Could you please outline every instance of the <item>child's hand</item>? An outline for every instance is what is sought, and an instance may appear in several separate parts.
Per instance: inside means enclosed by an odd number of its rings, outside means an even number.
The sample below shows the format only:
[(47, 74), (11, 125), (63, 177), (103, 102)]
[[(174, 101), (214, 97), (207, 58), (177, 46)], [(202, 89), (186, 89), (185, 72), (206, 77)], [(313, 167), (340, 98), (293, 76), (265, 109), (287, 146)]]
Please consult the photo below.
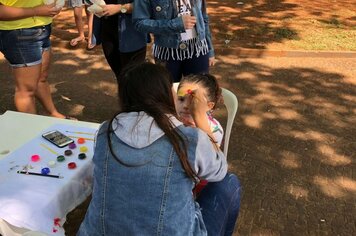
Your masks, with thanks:
[(209, 60), (209, 65), (210, 67), (215, 65), (216, 62), (215, 57), (210, 57)]
[(194, 121), (190, 120), (192, 119), (187, 119), (183, 117), (180, 117), (181, 122), (185, 125), (184, 126), (192, 127), (196, 127)]
[(185, 30), (186, 29), (191, 29), (195, 26), (196, 22), (196, 17), (188, 15), (182, 15), (182, 18)]

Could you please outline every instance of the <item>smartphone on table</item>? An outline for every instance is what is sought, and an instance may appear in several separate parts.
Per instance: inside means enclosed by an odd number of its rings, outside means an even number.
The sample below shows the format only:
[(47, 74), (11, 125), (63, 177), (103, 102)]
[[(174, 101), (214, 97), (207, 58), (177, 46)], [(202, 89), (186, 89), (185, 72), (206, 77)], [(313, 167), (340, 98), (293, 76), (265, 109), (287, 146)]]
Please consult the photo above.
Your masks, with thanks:
[(47, 133), (42, 134), (43, 139), (44, 138), (55, 145), (60, 148), (62, 148), (68, 145), (69, 144), (74, 142), (75, 141), (62, 133), (56, 130), (52, 130), (54, 131), (45, 132)]

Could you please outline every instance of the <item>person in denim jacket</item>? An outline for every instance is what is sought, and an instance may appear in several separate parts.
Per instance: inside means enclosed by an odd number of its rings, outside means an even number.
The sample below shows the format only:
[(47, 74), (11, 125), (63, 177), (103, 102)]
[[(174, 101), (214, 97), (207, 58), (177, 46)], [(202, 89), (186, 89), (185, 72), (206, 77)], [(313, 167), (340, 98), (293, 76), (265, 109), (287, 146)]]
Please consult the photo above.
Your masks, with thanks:
[(134, 1), (134, 6), (133, 19), (135, 26), (139, 31), (147, 33), (153, 33), (154, 37), (153, 54), (156, 62), (164, 64), (168, 70), (172, 73), (174, 82), (179, 82), (183, 74), (184, 75), (202, 73), (209, 73), (209, 66), (215, 65), (215, 57), (209, 25), (208, 16), (206, 10), (206, 0), (141, 0), (139, 1)]
[(50, 116), (61, 118), (65, 118), (65, 116), (57, 111), (52, 99), (49, 84), (47, 80), (49, 64), (50, 64), (50, 52), (51, 44), (50, 40), (52, 17), (58, 14), (61, 9), (56, 7), (55, 3), (48, 5), (44, 5), (42, 0), (34, 0), (30, 1), (20, 0), (0, 0), (0, 52), (3, 53), (13, 70), (16, 85), (14, 100), (16, 108), (19, 112), (31, 113), (35, 114), (37, 112), (36, 108), (35, 99), (38, 99)]
[(104, 54), (107, 61), (115, 75), (119, 83), (121, 73), (125, 67), (130, 65), (144, 62), (146, 55), (146, 46), (149, 41), (148, 34), (143, 33), (136, 30), (133, 25), (132, 20), (133, 0), (105, 0), (106, 5), (101, 5), (102, 9), (99, 27), (100, 29), (100, 38)]
[[(195, 119), (198, 128), (186, 127), (178, 120), (175, 108), (170, 73), (162, 66), (149, 63), (144, 63), (126, 71), (121, 79), (119, 90), (120, 111), (111, 121), (103, 123), (99, 129), (96, 139), (93, 161), (94, 165), (93, 192), (91, 201), (84, 220), (81, 225), (78, 234), (79, 236), (100, 235), (182, 235), (186, 236), (215, 235), (232, 235), (239, 208), (240, 196), (240, 185), (236, 175), (227, 174), (227, 163), (224, 154), (210, 139), (211, 132), (208, 123), (201, 122), (206, 118), (206, 114), (196, 114)], [(211, 182), (196, 200), (191, 191), (200, 178), (205, 178)], [(192, 106), (200, 106), (198, 100), (192, 99)]]

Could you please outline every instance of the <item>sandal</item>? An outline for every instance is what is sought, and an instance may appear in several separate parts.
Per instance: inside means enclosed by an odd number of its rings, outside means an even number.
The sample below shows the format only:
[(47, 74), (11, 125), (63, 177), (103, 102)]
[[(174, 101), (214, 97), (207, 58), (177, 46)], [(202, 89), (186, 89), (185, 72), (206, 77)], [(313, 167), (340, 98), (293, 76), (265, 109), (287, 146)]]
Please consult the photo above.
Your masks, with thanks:
[(88, 43), (87, 47), (87, 51), (88, 49), (89, 51), (94, 49), (96, 46), (96, 44), (94, 44)]
[(74, 47), (78, 45), (78, 43), (85, 41), (85, 37), (77, 37), (71, 40), (70, 39), (70, 44), (73, 48)]

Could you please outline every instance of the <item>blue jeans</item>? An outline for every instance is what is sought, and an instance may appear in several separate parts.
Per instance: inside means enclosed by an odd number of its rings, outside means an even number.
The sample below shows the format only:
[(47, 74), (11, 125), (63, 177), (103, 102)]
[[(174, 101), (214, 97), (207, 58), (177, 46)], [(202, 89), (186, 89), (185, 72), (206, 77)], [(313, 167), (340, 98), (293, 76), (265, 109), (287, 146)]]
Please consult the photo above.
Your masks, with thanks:
[(93, 17), (93, 27), (92, 44), (95, 45), (100, 45), (101, 43), (100, 30), (101, 32), (101, 23), (100, 18), (95, 15)]
[(173, 82), (180, 82), (182, 75), (185, 76), (192, 74), (207, 73), (209, 72), (209, 54), (205, 54), (207, 55), (201, 55), (198, 57), (194, 57), (190, 59), (180, 60), (175, 60), (171, 59), (167, 61), (162, 60), (155, 58), (156, 63), (160, 64), (164, 66), (170, 71), (172, 76)]
[(51, 45), (50, 39), (51, 29), (51, 24), (44, 26), (39, 26), (31, 28), (18, 29), (14, 30), (0, 30), (0, 52), (2, 52), (12, 67), (20, 67), (31, 66), (39, 64), (42, 62), (42, 54), (44, 50), (48, 50)]
[(234, 230), (239, 211), (241, 194), (241, 186), (239, 181), (236, 175), (228, 173), (222, 181), (218, 182), (209, 182), (198, 196), (197, 201), (200, 205), (203, 218), (205, 225), (207, 229), (208, 235), (215, 236), (225, 235), (224, 236), (232, 235)]

